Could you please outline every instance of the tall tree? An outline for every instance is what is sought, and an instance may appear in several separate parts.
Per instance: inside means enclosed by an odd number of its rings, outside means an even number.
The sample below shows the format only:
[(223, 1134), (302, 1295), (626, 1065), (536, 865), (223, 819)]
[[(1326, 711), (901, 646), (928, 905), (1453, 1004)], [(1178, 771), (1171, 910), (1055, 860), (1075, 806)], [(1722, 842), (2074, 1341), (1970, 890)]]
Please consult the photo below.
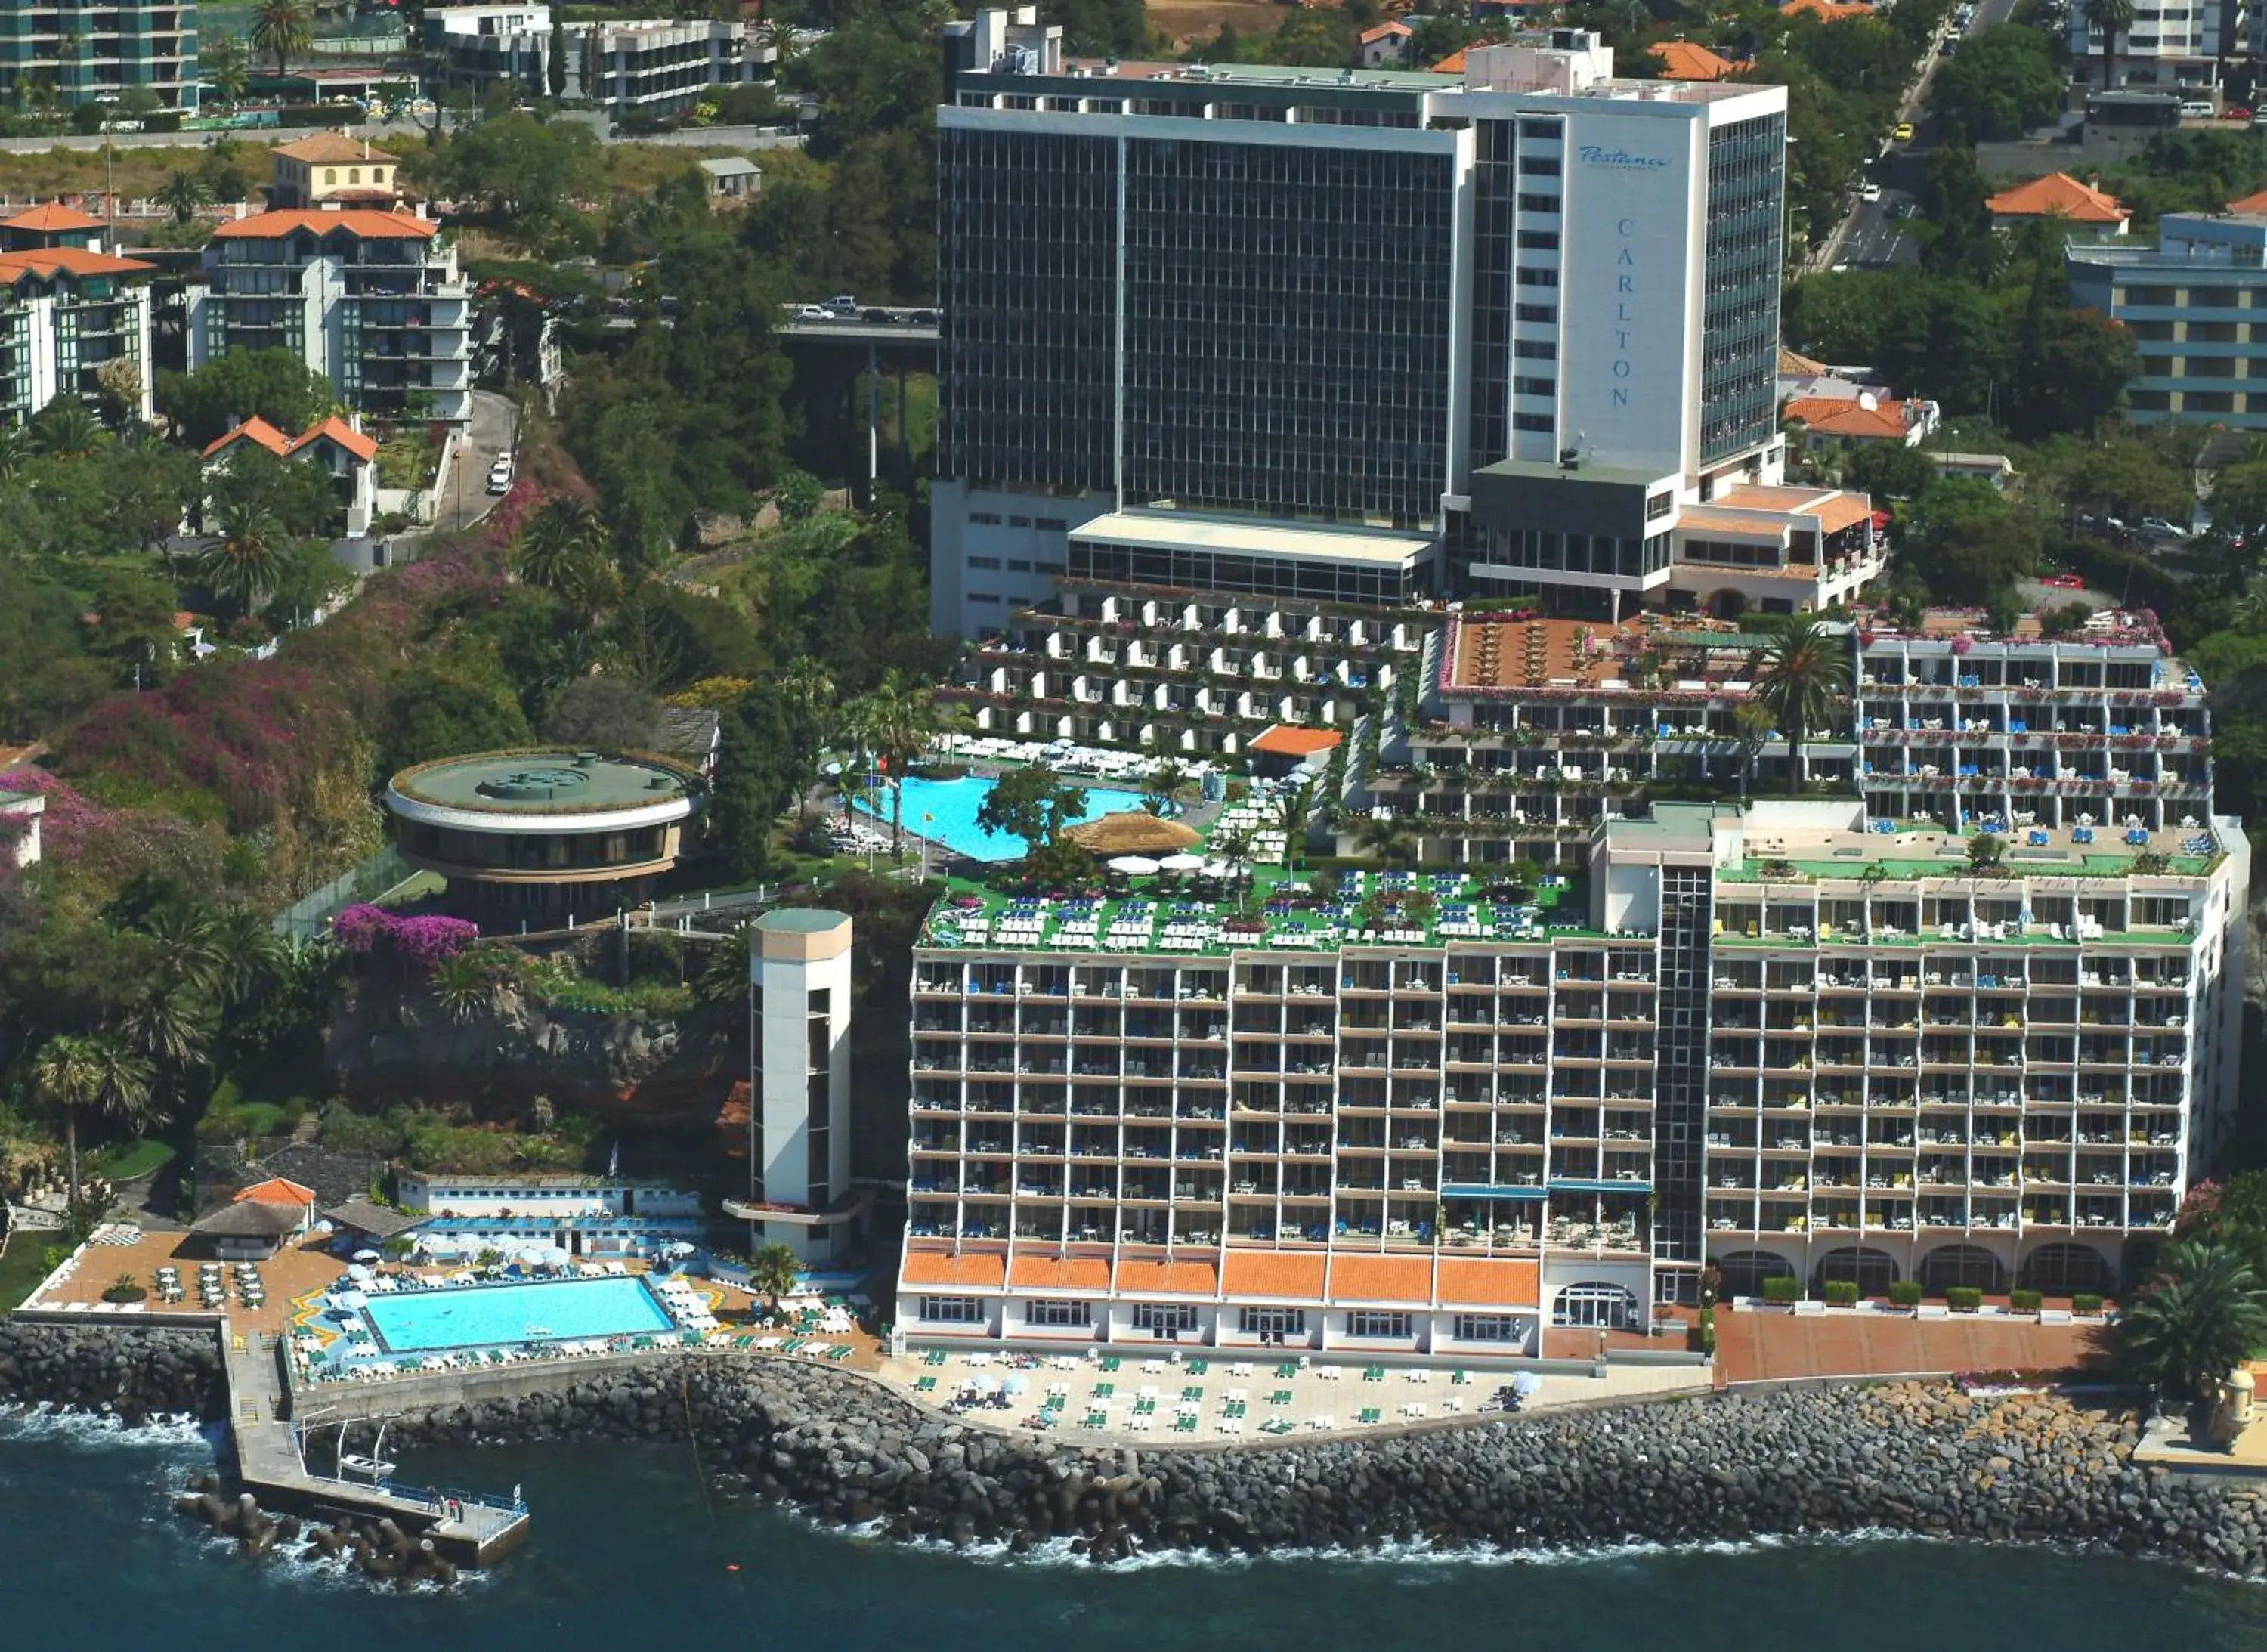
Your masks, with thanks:
[(926, 748), (936, 728), (935, 692), (921, 684), (906, 682), (891, 671), (872, 692), (874, 748), (892, 778), (892, 850), (902, 853), (904, 782), (907, 767)]
[(228, 501), (219, 507), (219, 541), (205, 553), (200, 562), (200, 574), (216, 593), (231, 598), (245, 613), (255, 611), (265, 596), (273, 590), (283, 565), (284, 537), (274, 515), (259, 503), (246, 501)]
[(193, 218), (197, 209), (209, 199), (209, 188), (195, 172), (186, 169), (175, 169), (154, 197), (170, 210), (177, 225), (187, 225)]
[(223, 106), (232, 109), (243, 98), (248, 86), (249, 54), (242, 38), (216, 25), (209, 34), (201, 33), (199, 43), (199, 76)]
[(1789, 742), (1790, 782), (1795, 787), (1801, 785), (1801, 753), (1804, 738), (1810, 731), (1828, 725), (1850, 685), (1849, 646), (1844, 638), (1827, 633), (1815, 618), (1802, 616), (1783, 628), (1760, 650), (1754, 698), (1769, 710)]
[(307, 0), (260, 0), (253, 13), (251, 38), (256, 50), (275, 55), (278, 77), (287, 73), (290, 56), (307, 52), (312, 45), (312, 29)]
[(2117, 40), (2130, 29), (2138, 16), (2137, 0), (2082, 0), (2087, 7), (2089, 33), (2099, 43), (2097, 51), (2101, 60), (2103, 89), (2109, 90), (2113, 84)]

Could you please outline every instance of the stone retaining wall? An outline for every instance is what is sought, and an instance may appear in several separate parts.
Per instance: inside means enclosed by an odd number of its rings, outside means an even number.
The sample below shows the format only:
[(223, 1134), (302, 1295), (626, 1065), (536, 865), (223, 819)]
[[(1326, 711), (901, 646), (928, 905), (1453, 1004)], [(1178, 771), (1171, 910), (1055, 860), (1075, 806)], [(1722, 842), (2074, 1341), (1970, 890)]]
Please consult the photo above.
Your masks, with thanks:
[(114, 1318), (104, 1323), (43, 1320), (17, 1315), (0, 1318), (0, 1403), (45, 1403), (74, 1409), (117, 1414), (131, 1426), (154, 1414), (191, 1413), (203, 1420), (225, 1415), (226, 1399), (218, 1331), (211, 1325), (162, 1325), (142, 1319)]
[(691, 1438), (721, 1486), (791, 1503), (827, 1522), (880, 1522), (891, 1536), (1013, 1546), (1064, 1538), (1098, 1560), (1154, 1547), (1247, 1553), (1272, 1547), (1362, 1547), (1409, 1539), (1515, 1548), (1573, 1546), (1643, 1539), (1669, 1543), (1875, 1528), (1965, 1538), (2097, 1543), (2244, 1575), (2267, 1572), (2267, 1491), (2175, 1477), (2130, 1461), (2139, 1428), (2131, 1413), (2087, 1411), (2056, 1395), (1973, 1399), (1946, 1385), (1911, 1382), (1819, 1391), (1735, 1395), (1393, 1433), (1152, 1450), (1106, 1449), (961, 1423), (915, 1406), (860, 1374), (781, 1360), (687, 1356), (539, 1393), (481, 1400), (398, 1421), (394, 1438), (453, 1444), (569, 1437)]

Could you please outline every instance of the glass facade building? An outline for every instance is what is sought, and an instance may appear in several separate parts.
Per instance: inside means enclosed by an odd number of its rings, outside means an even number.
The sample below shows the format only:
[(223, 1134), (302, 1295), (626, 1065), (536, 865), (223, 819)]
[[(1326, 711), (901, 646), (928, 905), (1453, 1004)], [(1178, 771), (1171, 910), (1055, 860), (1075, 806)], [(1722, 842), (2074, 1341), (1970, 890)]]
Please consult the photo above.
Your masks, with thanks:
[(1706, 290), (1702, 344), (1702, 457), (1705, 461), (1725, 458), (1770, 437), (1776, 422), (1776, 378), (1784, 225), (1785, 116), (1774, 114), (1715, 128), (1709, 135)]

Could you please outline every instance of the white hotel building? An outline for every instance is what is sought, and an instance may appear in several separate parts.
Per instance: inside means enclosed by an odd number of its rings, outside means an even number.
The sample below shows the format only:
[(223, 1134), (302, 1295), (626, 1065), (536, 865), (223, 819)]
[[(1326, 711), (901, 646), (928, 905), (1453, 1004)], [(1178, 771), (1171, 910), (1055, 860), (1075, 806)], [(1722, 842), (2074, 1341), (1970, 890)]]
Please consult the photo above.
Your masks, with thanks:
[(909, 1231), (899, 1284), (899, 1324), (918, 1340), (1148, 1341), (1461, 1356), (1541, 1354), (1545, 1327), (1644, 1329), (1653, 1302), (1692, 1301), (1705, 1263), (1738, 1296), (1780, 1274), (1881, 1293), (1891, 1281), (2109, 1292), (2128, 1281), (2227, 1134), (2237, 1102), (2247, 841), (2228, 819), (2157, 850), (2018, 840), (2000, 875), (1971, 875), (1958, 840), (1918, 827), (1872, 831), (1857, 804), (1674, 804), (1599, 826), (1586, 876), (1538, 915), (1461, 874), (1421, 879), (1436, 908), (1383, 924), (1349, 911), (1161, 918), (1111, 899), (1097, 913), (940, 907), (913, 955)]
[(1109, 587), (1387, 606), (1435, 595), (1536, 593), (1556, 612), (1610, 619), (1640, 605), (1699, 604), (1729, 580), (1744, 606), (1824, 607), (1852, 593), (1881, 566), (1870, 540), (1838, 563), (1799, 563), (1787, 531), (1801, 502), (1775, 496), (1784, 454), (1774, 414), (1786, 107), (1783, 87), (1620, 79), (1596, 36), (1566, 29), (1469, 53), (1465, 76), (1232, 66), (1066, 63), (1056, 31), (988, 11), (948, 33), (959, 69), (940, 121), (943, 422), (932, 573), (935, 628), (977, 638), (1008, 631), (1020, 610), (1082, 609)]

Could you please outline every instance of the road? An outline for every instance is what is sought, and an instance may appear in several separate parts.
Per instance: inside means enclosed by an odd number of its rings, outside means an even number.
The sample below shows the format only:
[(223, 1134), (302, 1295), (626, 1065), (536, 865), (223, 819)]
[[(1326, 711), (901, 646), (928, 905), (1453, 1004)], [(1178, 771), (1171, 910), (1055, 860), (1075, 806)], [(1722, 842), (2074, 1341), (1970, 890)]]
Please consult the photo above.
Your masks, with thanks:
[[(1904, 144), (1893, 144), (1887, 154), (1867, 168), (1868, 176), (1881, 187), (1879, 200), (1854, 197), (1843, 220), (1813, 259), (1811, 268), (1882, 268), (1918, 262), (1918, 248), (1903, 236), (1903, 224), (1895, 215), (1902, 203), (1917, 199), (1925, 178), (1927, 152), (1936, 135), (1934, 121), (1923, 113), (1931, 83), (1943, 56), (1933, 45), (1914, 84), (1898, 109), (1897, 121), (1914, 123), (1915, 137)], [(1977, 0), (1976, 13), (1968, 34), (2008, 21), (2015, 0)]]
[(432, 529), (413, 535), (405, 534), (396, 540), (397, 554), (405, 560), (421, 554), (422, 542), (429, 534), (458, 531), (479, 522), (497, 503), (497, 497), (486, 492), (487, 474), (495, 455), (511, 451), (516, 431), (516, 406), (509, 398), (494, 392), (475, 389), (472, 396), (471, 415), (450, 477), (442, 491)]

